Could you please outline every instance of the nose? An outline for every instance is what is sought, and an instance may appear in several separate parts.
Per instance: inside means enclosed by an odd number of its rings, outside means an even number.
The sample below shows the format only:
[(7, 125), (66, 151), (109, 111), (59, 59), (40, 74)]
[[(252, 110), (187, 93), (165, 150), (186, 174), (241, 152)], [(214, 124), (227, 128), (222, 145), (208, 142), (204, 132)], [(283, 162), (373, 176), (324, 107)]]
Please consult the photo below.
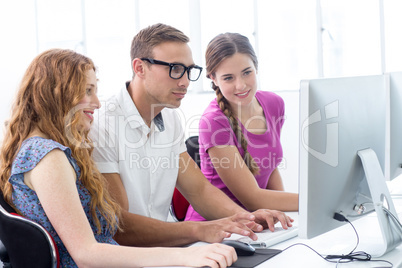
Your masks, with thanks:
[(95, 108), (95, 109), (99, 109), (101, 106), (101, 104), (97, 95), (95, 94), (94, 93), (92, 103)]
[(186, 71), (183, 76), (179, 79), (178, 80), (178, 86), (181, 88), (186, 88), (184, 89), (188, 88), (190, 81), (188, 78), (188, 74), (187, 71)]
[(236, 85), (236, 89), (238, 90), (242, 90), (246, 88), (246, 84), (244, 80), (245, 79), (240, 78), (238, 80), (237, 78)]

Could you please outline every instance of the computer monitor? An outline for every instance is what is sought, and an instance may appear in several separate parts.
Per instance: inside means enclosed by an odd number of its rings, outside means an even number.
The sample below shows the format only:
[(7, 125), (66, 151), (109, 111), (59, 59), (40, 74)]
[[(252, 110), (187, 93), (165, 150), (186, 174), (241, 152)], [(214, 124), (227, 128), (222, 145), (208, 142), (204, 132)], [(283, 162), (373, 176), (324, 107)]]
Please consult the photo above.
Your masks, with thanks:
[(387, 188), (384, 176), (386, 120), (386, 81), (384, 75), (318, 79), (301, 81), (300, 96), (300, 128), (299, 169), (299, 237), (309, 239), (345, 224), (334, 219), (334, 213), (342, 213), (351, 221), (357, 218), (363, 207), (370, 207), (376, 211), (384, 241), (384, 250), (373, 254), (379, 256), (394, 248), (401, 240), (399, 232), (384, 211), (384, 206), (397, 215)]
[(391, 180), (402, 174), (402, 72), (392, 72), (385, 74), (387, 81), (389, 85), (389, 103), (388, 107), (389, 119), (388, 124), (389, 133), (386, 137), (390, 140), (387, 140), (387, 152), (389, 149), (389, 153), (386, 156), (386, 167), (385, 174), (387, 179)]

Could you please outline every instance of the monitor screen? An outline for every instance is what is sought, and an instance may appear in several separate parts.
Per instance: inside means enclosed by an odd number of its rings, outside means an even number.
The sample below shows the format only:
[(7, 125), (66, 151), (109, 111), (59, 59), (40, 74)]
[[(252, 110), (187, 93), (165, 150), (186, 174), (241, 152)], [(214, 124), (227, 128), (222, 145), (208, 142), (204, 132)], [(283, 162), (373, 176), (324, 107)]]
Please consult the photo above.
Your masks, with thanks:
[(388, 79), (389, 87), (389, 129), (389, 133), (387, 143), (387, 149), (389, 150), (389, 154), (386, 154), (386, 163), (386, 167), (385, 174), (387, 179), (391, 180), (398, 176), (402, 174), (402, 72), (392, 72), (386, 74), (386, 79)]
[[(362, 212), (361, 208), (372, 203), (372, 188), (378, 188), (380, 197), (388, 196), (384, 178), (386, 123), (386, 102), (387, 98), (385, 76), (381, 75), (367, 76), (302, 80), (300, 91), (300, 107), (299, 192), (299, 237), (309, 239), (338, 227), (344, 223), (333, 219), (335, 213), (341, 213), (352, 221)], [(370, 186), (366, 178), (361, 158), (357, 153), (367, 149), (371, 150), (377, 159), (375, 164), (369, 163), (368, 166), (378, 166), (376, 176), (371, 182), (379, 185)]]

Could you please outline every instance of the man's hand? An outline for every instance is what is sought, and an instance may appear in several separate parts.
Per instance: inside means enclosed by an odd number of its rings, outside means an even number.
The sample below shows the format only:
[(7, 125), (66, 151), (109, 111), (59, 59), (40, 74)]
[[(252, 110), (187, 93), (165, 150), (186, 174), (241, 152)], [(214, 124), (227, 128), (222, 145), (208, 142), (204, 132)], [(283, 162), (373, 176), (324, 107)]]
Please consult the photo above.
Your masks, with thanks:
[(198, 226), (195, 229), (195, 233), (198, 234), (198, 240), (213, 243), (221, 242), (224, 238), (228, 238), (233, 233), (245, 236), (249, 236), (252, 240), (257, 240), (257, 236), (253, 231), (258, 232), (263, 230), (263, 226), (255, 222), (256, 217), (251, 213), (245, 212), (241, 212), (232, 216), (216, 220), (199, 222)]
[(293, 219), (288, 216), (283, 212), (275, 210), (265, 209), (260, 209), (253, 212), (252, 213), (255, 217), (255, 222), (263, 226), (264, 229), (269, 228), (269, 230), (274, 231), (274, 226), (277, 222), (281, 222), (282, 227), (283, 229), (287, 229), (292, 226)]

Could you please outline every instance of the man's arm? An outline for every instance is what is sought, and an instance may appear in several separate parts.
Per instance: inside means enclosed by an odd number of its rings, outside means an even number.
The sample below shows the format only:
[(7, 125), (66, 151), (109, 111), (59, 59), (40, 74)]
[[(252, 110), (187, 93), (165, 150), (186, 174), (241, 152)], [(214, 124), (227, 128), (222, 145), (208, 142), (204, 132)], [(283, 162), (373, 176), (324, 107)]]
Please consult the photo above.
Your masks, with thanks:
[(177, 183), (177, 188), (185, 197), (199, 214), (208, 220), (218, 219), (231, 216), (237, 213), (246, 211), (235, 203), (225, 194), (209, 182), (202, 173), (194, 161), (190, 157), (187, 152), (183, 152), (180, 157), (179, 173)]
[[(121, 222), (122, 231), (118, 231), (114, 237), (117, 242), (122, 245), (133, 246), (180, 246), (199, 241), (203, 241), (211, 243), (221, 242), (225, 237), (230, 237), (231, 233), (236, 233), (257, 239), (255, 235), (245, 224), (239, 222), (246, 220), (248, 221), (254, 218), (250, 213), (240, 213), (236, 215), (222, 219), (213, 221), (199, 222), (185, 221), (187, 222), (166, 222), (128, 212), (128, 200), (127, 195), (119, 174), (115, 173), (103, 173), (108, 182), (108, 188), (111, 194), (122, 207)], [(247, 225), (255, 228), (255, 222)]]
[(196, 235), (199, 223), (195, 222), (166, 222), (128, 212), (129, 206), (127, 195), (119, 174), (115, 173), (102, 173), (108, 183), (108, 188), (112, 196), (120, 205), (122, 209), (121, 218), (121, 226), (123, 230), (116, 233), (114, 237), (117, 242), (122, 245), (135, 246), (176, 246), (188, 244), (199, 240)]

